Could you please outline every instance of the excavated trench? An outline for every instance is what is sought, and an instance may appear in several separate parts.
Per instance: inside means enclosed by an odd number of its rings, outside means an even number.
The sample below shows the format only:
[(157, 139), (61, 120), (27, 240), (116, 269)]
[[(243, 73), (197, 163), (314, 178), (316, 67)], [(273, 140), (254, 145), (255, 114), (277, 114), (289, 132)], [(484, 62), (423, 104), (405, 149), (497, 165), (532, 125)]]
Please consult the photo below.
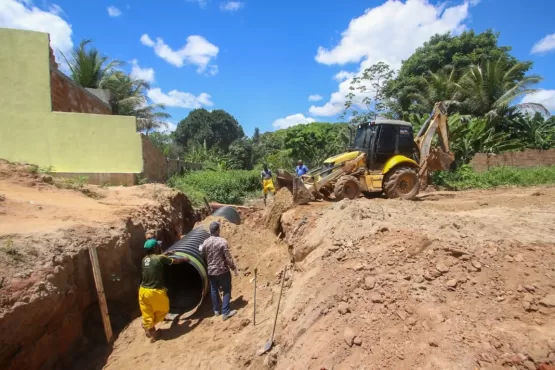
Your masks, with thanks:
[[(111, 322), (115, 337), (132, 320), (140, 315), (137, 298), (137, 291), (140, 281), (140, 262), (144, 254), (145, 232), (155, 230), (158, 238), (166, 245), (171, 245), (180, 239), (180, 235), (185, 234), (191, 230), (198, 217), (187, 198), (182, 194), (178, 194), (164, 207), (143, 210), (135, 221), (132, 216), (122, 227), (107, 226), (63, 231), (63, 238), (68, 244), (67, 248), (57, 247), (60, 253), (21, 284), (20, 297), (2, 303), (12, 307), (0, 313), (1, 328), (0, 335), (0, 369), (7, 370), (34, 369), (84, 369), (99, 368), (112, 350), (106, 343), (88, 249), (92, 245), (97, 249), (102, 278)], [(172, 275), (170, 281), (190, 281), (191, 300), (198, 300), (199, 277), (187, 265)], [(35, 243), (53, 243), (61, 238), (60, 233), (45, 235)]]

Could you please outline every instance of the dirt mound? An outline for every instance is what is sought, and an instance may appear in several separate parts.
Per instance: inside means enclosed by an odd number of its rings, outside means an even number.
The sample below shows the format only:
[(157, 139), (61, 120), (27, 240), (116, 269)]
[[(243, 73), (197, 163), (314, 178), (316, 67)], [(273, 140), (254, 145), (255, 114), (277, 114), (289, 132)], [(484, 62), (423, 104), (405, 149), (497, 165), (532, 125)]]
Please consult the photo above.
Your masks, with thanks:
[(293, 207), (293, 197), (290, 191), (286, 188), (282, 188), (278, 190), (273, 200), (267, 208), (265, 214), (264, 219), (264, 223), (265, 227), (272, 231), (277, 235), (280, 230), (280, 221), (283, 213)]

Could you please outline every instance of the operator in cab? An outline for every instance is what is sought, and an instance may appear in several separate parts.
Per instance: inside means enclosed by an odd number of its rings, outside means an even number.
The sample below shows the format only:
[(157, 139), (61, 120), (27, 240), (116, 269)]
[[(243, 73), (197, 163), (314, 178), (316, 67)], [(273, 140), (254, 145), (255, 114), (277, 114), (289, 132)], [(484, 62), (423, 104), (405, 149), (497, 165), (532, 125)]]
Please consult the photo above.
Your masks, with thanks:
[(296, 169), (296, 173), (298, 177), (301, 177), (307, 174), (309, 171), (308, 167), (305, 165), (304, 165), (302, 160), (299, 160)]

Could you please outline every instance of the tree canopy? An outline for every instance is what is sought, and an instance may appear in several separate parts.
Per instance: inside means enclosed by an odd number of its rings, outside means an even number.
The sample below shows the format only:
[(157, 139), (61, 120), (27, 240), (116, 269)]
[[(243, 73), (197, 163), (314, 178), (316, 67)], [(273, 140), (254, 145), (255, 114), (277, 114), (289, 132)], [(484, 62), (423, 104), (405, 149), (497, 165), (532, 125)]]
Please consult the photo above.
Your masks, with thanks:
[[(426, 87), (421, 77), (430, 73), (436, 73), (447, 67), (459, 72), (472, 65), (480, 65), (488, 61), (497, 61), (502, 57), (510, 68), (519, 61), (510, 54), (511, 47), (498, 45), (499, 34), (490, 30), (477, 34), (471, 30), (455, 36), (448, 33), (434, 36), (420, 47), (406, 60), (402, 64), (397, 77), (388, 83), (385, 90), (385, 95), (389, 98), (395, 99), (399, 105), (398, 115), (408, 111), (414, 101), (412, 95), (421, 91)], [(519, 71), (522, 77), (531, 67), (531, 62), (521, 62), (524, 66)]]
[(242, 127), (236, 119), (230, 114), (222, 110), (214, 110), (210, 112), (203, 108), (199, 108), (191, 111), (185, 119), (181, 120), (178, 124), (175, 133), (176, 142), (186, 148), (189, 148), (206, 144), (207, 149), (215, 148), (225, 153), (227, 153), (232, 142), (236, 140), (244, 137), (244, 132)]

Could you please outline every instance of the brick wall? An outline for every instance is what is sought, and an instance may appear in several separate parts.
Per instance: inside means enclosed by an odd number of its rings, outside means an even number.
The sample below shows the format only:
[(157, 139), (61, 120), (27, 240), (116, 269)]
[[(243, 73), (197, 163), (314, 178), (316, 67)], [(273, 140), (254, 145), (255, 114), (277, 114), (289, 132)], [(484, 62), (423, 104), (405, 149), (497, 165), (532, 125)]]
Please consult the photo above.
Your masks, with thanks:
[(528, 149), (521, 152), (508, 152), (495, 155), (489, 155), (481, 153), (475, 155), (470, 164), (475, 172), (483, 172), (488, 170), (493, 167), (505, 166), (518, 167), (522, 167), (551, 166), (555, 165), (555, 149), (545, 150), (536, 150)]
[(111, 115), (111, 107), (93, 94), (77, 85), (73, 81), (58, 70), (58, 66), (53, 55), (52, 49), (50, 49), (51, 77), (51, 87), (52, 111), (68, 112), (89, 113)]

